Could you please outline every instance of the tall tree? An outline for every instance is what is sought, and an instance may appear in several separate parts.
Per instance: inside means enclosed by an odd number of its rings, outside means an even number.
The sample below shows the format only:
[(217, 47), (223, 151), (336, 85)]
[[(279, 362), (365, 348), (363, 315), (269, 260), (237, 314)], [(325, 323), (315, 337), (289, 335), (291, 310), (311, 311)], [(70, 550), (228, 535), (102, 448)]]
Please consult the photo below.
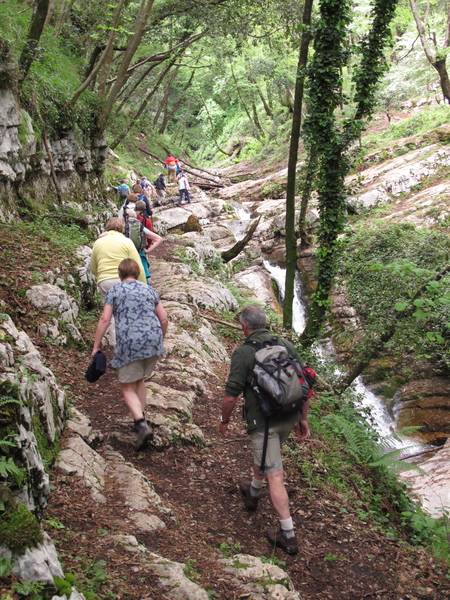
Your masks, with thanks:
[(426, 30), (428, 26), (427, 19), (429, 12), (429, 3), (427, 3), (427, 9), (424, 22), (421, 17), (415, 0), (409, 0), (421, 42), (427, 59), (439, 75), (442, 92), (444, 97), (449, 104), (450, 102), (450, 81), (447, 69), (446, 62), (449, 46), (450, 48), (450, 0), (447, 3), (446, 29), (444, 38), (442, 48), (438, 47), (436, 35), (431, 36), (427, 35)]
[(35, 6), (27, 38), (20, 57), (19, 61), (20, 81), (24, 81), (36, 56), (36, 51), (43, 31), (47, 16), (49, 7), (49, 0), (36, 0)]
[(338, 251), (338, 236), (343, 229), (345, 212), (346, 198), (344, 179), (350, 167), (350, 162), (347, 151), (351, 143), (358, 139), (364, 127), (364, 118), (371, 115), (374, 107), (377, 85), (385, 68), (383, 51), (390, 33), (389, 27), (395, 12), (397, 0), (373, 0), (371, 28), (359, 44), (360, 62), (354, 69), (353, 82), (355, 87), (354, 102), (356, 106), (352, 115), (339, 124), (335, 112), (342, 102), (341, 85), (341, 71), (348, 61), (349, 53), (347, 46), (347, 28), (351, 18), (350, 14), (351, 0), (320, 0), (320, 18), (314, 43), (315, 53), (309, 69), (310, 97), (309, 114), (304, 125), (310, 149), (316, 154), (318, 162), (318, 184), (320, 223), (318, 238), (319, 247), (316, 253), (318, 264), (318, 284), (312, 300), (311, 311), (301, 339), (303, 343), (311, 343), (317, 336), (325, 315), (336, 266)]
[(298, 62), (291, 133), (288, 167), (286, 203), (286, 271), (285, 296), (283, 310), (283, 325), (287, 328), (292, 328), (292, 309), (294, 294), (294, 279), (297, 261), (297, 241), (295, 233), (295, 201), (296, 175), (301, 123), (305, 73), (308, 57), (308, 51), (311, 38), (310, 26), (313, 0), (305, 0), (303, 15), (303, 30)]

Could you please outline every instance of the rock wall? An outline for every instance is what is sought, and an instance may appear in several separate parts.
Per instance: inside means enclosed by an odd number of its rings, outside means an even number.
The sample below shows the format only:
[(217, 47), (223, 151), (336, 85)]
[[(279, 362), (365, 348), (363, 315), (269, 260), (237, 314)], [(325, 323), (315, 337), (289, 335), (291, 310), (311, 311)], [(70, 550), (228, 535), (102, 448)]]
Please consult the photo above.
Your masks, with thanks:
[[(56, 197), (54, 186), (50, 174), (50, 163), (40, 134), (28, 113), (22, 109), (11, 90), (0, 89), (0, 221), (7, 222), (18, 218), (21, 208), (25, 209), (34, 203), (47, 203)], [(49, 139), (55, 170), (62, 192), (66, 198), (88, 201), (92, 199), (94, 189), (99, 189), (98, 180), (101, 175), (108, 151), (105, 137), (90, 142), (82, 139), (75, 130), (71, 129), (60, 139)]]

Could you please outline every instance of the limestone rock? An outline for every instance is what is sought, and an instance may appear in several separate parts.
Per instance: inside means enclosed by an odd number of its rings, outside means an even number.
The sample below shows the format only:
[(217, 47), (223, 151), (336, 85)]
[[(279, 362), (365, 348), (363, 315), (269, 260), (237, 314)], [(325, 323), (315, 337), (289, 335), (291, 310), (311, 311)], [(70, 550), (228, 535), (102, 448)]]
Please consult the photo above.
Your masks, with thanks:
[(239, 286), (243, 286), (251, 289), (259, 300), (266, 303), (273, 308), (278, 304), (277, 300), (274, 293), (272, 285), (272, 281), (269, 275), (265, 269), (257, 266), (253, 266), (238, 273), (234, 276), (234, 280)]
[(197, 584), (187, 578), (185, 573), (186, 565), (182, 563), (174, 562), (168, 560), (153, 553), (149, 553), (149, 560), (148, 569), (154, 572), (159, 578), (159, 584), (164, 590), (164, 594), (168, 597), (174, 600), (208, 600), (209, 597), (206, 591)]
[(149, 515), (138, 512), (131, 514), (130, 518), (134, 523), (138, 530), (142, 532), (147, 533), (155, 531), (162, 529), (166, 527), (165, 523), (156, 515)]
[(60, 596), (53, 596), (51, 600), (85, 600), (85, 596), (81, 593), (77, 591), (74, 587), (72, 587), (72, 591), (70, 596), (68, 599), (66, 595)]
[(244, 582), (243, 588), (252, 593), (253, 600), (264, 600), (269, 598), (275, 600), (300, 600), (300, 595), (295, 591), (292, 583), (286, 572), (276, 565), (269, 563), (263, 563), (260, 558), (244, 554), (238, 554), (226, 559), (221, 559), (219, 562), (225, 565), (225, 570), (233, 574), (239, 581)]
[[(18, 556), (14, 556), (14, 565), (11, 572), (18, 578), (32, 582), (44, 582), (53, 585), (53, 577), (56, 576), (63, 578), (64, 576), (62, 569), (57, 556), (56, 550), (48, 534), (44, 532), (44, 538), (43, 543), (39, 544), (34, 548), (28, 548), (23, 555)], [(0, 546), (0, 557), (11, 559), (13, 556), (10, 550), (4, 546)]]
[(88, 308), (92, 307), (95, 303), (97, 295), (97, 281), (90, 268), (90, 262), (92, 250), (89, 246), (82, 246), (77, 249), (76, 255), (80, 258), (80, 263), (76, 268), (78, 275), (81, 298), (82, 304)]
[(153, 285), (158, 292), (162, 301), (169, 300), (177, 302), (194, 304), (201, 308), (230, 311), (237, 310), (238, 304), (236, 300), (229, 290), (219, 281), (207, 278), (199, 278), (194, 275), (189, 274), (191, 271), (187, 265), (180, 265), (172, 263), (165, 263), (159, 262), (158, 267), (153, 276)]
[(71, 335), (76, 339), (81, 339), (81, 335), (78, 330), (75, 324), (79, 309), (77, 304), (74, 299), (67, 294), (67, 292), (54, 285), (48, 283), (31, 287), (26, 293), (27, 298), (37, 307), (49, 313), (57, 313), (63, 321), (65, 321)]
[(403, 193), (408, 192), (425, 178), (436, 173), (439, 168), (450, 165), (450, 148), (446, 147), (442, 148), (436, 144), (412, 151), (405, 155), (399, 156), (389, 161), (370, 167), (357, 175), (353, 175), (347, 178), (347, 184), (354, 184), (359, 176), (361, 180), (361, 192), (349, 201), (356, 209), (360, 206), (369, 207), (388, 201), (390, 196), (397, 196)]
[(413, 494), (420, 498), (425, 509), (432, 515), (436, 517), (441, 517), (450, 510), (450, 438), (446, 443), (443, 449), (436, 453), (430, 458), (420, 464), (420, 468), (426, 472), (426, 475), (413, 471), (405, 471), (400, 475), (410, 487)]
[(106, 462), (100, 455), (91, 448), (77, 435), (68, 439), (66, 448), (60, 452), (60, 458), (55, 466), (70, 475), (76, 474), (84, 480), (84, 485), (91, 490), (91, 495), (96, 502), (105, 503), (106, 500), (102, 493), (105, 483), (105, 472), (107, 467)]
[(94, 430), (88, 417), (87, 417), (77, 409), (72, 406), (70, 410), (71, 414), (67, 422), (67, 427), (72, 431), (77, 434), (90, 446), (98, 446), (103, 440), (103, 435), (99, 430)]
[(173, 390), (172, 388), (162, 386), (152, 381), (146, 383), (147, 389), (147, 405), (168, 410), (174, 410), (177, 412), (182, 413), (190, 417), (192, 413), (192, 409), (195, 398), (195, 394), (192, 392)]
[[(148, 479), (142, 473), (125, 461), (121, 454), (112, 450), (106, 451), (107, 466), (107, 470), (109, 474), (113, 475), (116, 483), (116, 488), (124, 497), (126, 505), (137, 514), (144, 511), (156, 509), (161, 513), (170, 517), (173, 511), (166, 507)], [(165, 524), (159, 520), (160, 523)]]

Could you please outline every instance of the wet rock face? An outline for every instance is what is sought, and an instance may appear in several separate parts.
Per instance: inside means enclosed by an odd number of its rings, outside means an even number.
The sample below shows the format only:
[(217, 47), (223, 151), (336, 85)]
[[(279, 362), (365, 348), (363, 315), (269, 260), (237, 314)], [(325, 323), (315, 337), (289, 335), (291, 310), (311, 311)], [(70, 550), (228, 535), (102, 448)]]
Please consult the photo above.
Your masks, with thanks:
[(413, 434), (414, 437), (428, 443), (441, 443), (450, 437), (450, 379), (443, 377), (433, 377), (428, 379), (408, 382), (394, 398), (394, 410), (397, 428), (408, 426), (419, 426), (423, 429)]

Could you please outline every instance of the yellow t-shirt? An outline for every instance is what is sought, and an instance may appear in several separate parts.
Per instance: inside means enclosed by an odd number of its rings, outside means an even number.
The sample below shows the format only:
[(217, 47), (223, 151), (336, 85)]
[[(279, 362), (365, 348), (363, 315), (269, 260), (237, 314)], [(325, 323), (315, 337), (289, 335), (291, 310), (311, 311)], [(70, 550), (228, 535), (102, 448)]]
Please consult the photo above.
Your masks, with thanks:
[(105, 235), (97, 240), (94, 244), (91, 257), (91, 268), (92, 272), (97, 278), (97, 284), (105, 280), (118, 278), (118, 267), (121, 261), (125, 259), (130, 258), (136, 261), (140, 268), (139, 280), (146, 284), (146, 280), (140, 257), (133, 242), (120, 232), (114, 231), (108, 231)]

